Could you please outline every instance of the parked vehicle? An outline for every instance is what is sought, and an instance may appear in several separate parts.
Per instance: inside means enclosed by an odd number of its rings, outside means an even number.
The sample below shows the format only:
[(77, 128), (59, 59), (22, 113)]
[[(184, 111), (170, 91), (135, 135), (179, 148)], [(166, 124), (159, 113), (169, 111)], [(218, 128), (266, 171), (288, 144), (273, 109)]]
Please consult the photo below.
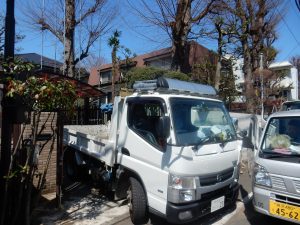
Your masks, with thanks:
[[(293, 110), (278, 112), (270, 115), (263, 131), (261, 140), (259, 144), (254, 142), (254, 156), (252, 177), (253, 191), (253, 204), (256, 211), (264, 214), (300, 224), (300, 110)], [(257, 135), (255, 139), (259, 139)]]
[(300, 100), (295, 100), (293, 101), (287, 101), (283, 102), (281, 106), (280, 111), (285, 111), (297, 109), (300, 109)]
[(235, 204), (238, 195), (239, 159), (242, 141), (238, 139), (232, 120), (222, 101), (217, 99), (215, 89), (210, 86), (163, 78), (155, 80), (136, 82), (134, 85), (135, 93), (124, 98), (116, 97), (114, 102), (111, 123), (107, 125), (83, 126), (64, 126), (64, 144), (68, 149), (65, 153), (67, 164), (66, 168), (69, 173), (74, 175), (79, 165), (83, 166), (88, 169), (89, 174), (105, 188), (114, 192), (115, 198), (127, 198), (131, 219), (134, 224), (146, 223), (150, 212), (163, 217), (169, 222), (181, 224), (194, 220), (204, 215), (214, 212), (231, 204)]

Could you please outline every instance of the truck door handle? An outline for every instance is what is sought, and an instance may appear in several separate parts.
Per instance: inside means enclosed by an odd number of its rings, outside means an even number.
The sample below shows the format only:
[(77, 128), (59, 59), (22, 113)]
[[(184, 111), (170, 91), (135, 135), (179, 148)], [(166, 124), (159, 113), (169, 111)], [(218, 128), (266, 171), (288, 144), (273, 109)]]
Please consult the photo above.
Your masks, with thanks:
[(121, 153), (125, 155), (130, 156), (130, 153), (128, 149), (123, 147), (121, 149)]

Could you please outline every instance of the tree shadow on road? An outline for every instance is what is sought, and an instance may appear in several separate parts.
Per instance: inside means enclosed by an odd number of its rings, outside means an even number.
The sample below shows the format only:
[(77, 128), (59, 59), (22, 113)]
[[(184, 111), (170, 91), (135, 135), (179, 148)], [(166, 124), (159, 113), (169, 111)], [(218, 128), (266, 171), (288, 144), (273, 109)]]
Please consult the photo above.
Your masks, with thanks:
[(275, 218), (259, 213), (255, 211), (252, 202), (252, 198), (249, 199), (248, 200), (246, 196), (248, 196), (248, 191), (243, 188), (245, 187), (241, 186), (240, 189), (241, 195), (244, 196), (244, 210), (241, 212), (239, 213), (244, 213), (248, 223), (244, 224), (241, 224), (241, 221), (237, 219), (237, 221), (233, 221), (235, 220), (229, 221), (228, 225), (254, 225), (263, 224), (282, 225), (282, 224), (289, 225), (293, 225), (293, 223), (290, 223), (286, 221)]
[(98, 218), (105, 211), (118, 206), (118, 202), (114, 202), (107, 196), (102, 194), (101, 190), (90, 182), (86, 181), (75, 181), (64, 188), (62, 200), (62, 207), (58, 209), (56, 202), (55, 193), (53, 193), (52, 199), (42, 198), (37, 208), (34, 212), (33, 220), (31, 224), (33, 225), (44, 224), (44, 225), (51, 224), (71, 224), (77, 221), (77, 222), (81, 220), (92, 221)]
[[(225, 216), (228, 214), (232, 213), (236, 208), (236, 207), (235, 203), (234, 205), (228, 206), (212, 214), (207, 214), (209, 215), (204, 216), (193, 222), (187, 223), (184, 225), (210, 225), (215, 223), (219, 221)], [(151, 214), (150, 216), (150, 220), (148, 224), (157, 225), (173, 225), (165, 220), (160, 217)]]

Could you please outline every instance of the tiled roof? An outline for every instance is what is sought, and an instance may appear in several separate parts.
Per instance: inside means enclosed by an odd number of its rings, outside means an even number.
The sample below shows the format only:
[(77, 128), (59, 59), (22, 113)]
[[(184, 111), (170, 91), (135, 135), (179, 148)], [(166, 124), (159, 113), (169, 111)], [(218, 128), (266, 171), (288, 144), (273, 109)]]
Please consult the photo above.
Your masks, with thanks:
[[(36, 53), (26, 53), (24, 54), (16, 54), (15, 57), (19, 58), (24, 61), (26, 62), (30, 62), (34, 64), (39, 65), (41, 62), (41, 55), (40, 55)], [(43, 65), (47, 67), (51, 67), (53, 68), (57, 67), (58, 68), (62, 66), (64, 64), (56, 60), (51, 59), (47, 57), (43, 56), (42, 59)]]
[(105, 96), (106, 94), (100, 90), (86, 83), (80, 81), (76, 79), (70, 77), (64, 76), (60, 74), (56, 74), (52, 72), (42, 71), (41, 71), (35, 76), (42, 77), (46, 77), (50, 80), (68, 80), (74, 83), (76, 87), (76, 91), (81, 93), (82, 97), (82, 98), (87, 97), (96, 97)]
[[(169, 54), (171, 54), (171, 47), (167, 47), (169, 48), (165, 48), (148, 53), (140, 55), (137, 56), (132, 58), (131, 61), (136, 62), (136, 67), (145, 67), (144, 62), (148, 59), (159, 56)], [(110, 69), (112, 68), (112, 64), (110, 62), (109, 64), (105, 64), (100, 66), (99, 70), (103, 70)]]

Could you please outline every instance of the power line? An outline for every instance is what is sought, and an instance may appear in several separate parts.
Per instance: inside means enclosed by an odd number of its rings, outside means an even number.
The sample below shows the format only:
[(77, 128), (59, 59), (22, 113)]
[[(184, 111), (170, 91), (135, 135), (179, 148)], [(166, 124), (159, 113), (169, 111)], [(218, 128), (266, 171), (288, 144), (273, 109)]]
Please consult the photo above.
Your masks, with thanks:
[[(300, 9), (297, 7), (289, 7), (294, 11), (295, 15), (299, 18), (297, 19), (300, 19), (300, 15), (298, 11)], [(296, 1), (298, 0), (294, 0)], [(297, 3), (296, 4), (297, 6)]]
[(292, 50), (291, 49), (285, 58), (288, 58), (295, 50), (296, 49), (298, 48), (298, 45), (297, 45), (293, 47)]
[(299, 11), (300, 11), (300, 0), (295, 0), (296, 5)]
[[(300, 42), (296, 37), (294, 33), (293, 33), (291, 28), (289, 26), (285, 19), (277, 8), (276, 6), (276, 10), (279, 15), (281, 18), (286, 27), (287, 27), (288, 31), (289, 31), (296, 42), (297, 43), (297, 47), (296, 45), (292, 50), (293, 51), (290, 51), (288, 56), (287, 57), (299, 46), (300, 46)], [(298, 1), (299, 4), (300, 2), (300, 0), (296, 0), (294, 1)]]
[(282, 19), (282, 20), (286, 26), (288, 30), (291, 34), (297, 43), (299, 46), (300, 44), (300, 43), (298, 39), (297, 39), (295, 35), (292, 31), (288, 24), (282, 15), (276, 7), (276, 10)]

